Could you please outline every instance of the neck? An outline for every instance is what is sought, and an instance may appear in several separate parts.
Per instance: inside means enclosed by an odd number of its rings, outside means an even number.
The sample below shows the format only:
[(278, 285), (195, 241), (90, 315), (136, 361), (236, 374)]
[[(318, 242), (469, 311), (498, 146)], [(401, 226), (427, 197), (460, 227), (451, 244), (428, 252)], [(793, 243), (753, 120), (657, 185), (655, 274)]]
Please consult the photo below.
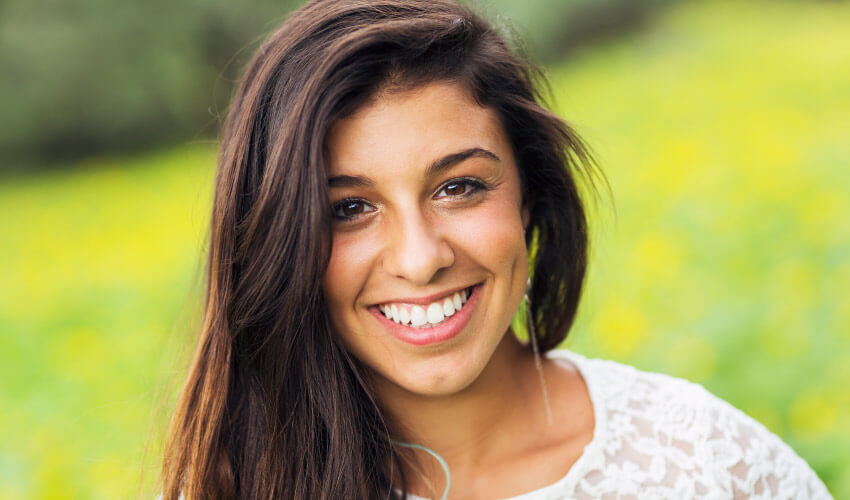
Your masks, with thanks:
[[(391, 426), (391, 430), (398, 440), (425, 446), (436, 452), (448, 462), (453, 475), (474, 473), (476, 469), (510, 455), (510, 447), (518, 433), (525, 432), (542, 417), (545, 425), (541, 390), (535, 369), (533, 355), (508, 330), (485, 368), (472, 384), (460, 392), (445, 396), (424, 396), (411, 393), (391, 383), (378, 384), (378, 394)], [(428, 477), (442, 478), (443, 473), (436, 460), (416, 452), (417, 461)], [(416, 472), (406, 474), (410, 484), (419, 484)]]

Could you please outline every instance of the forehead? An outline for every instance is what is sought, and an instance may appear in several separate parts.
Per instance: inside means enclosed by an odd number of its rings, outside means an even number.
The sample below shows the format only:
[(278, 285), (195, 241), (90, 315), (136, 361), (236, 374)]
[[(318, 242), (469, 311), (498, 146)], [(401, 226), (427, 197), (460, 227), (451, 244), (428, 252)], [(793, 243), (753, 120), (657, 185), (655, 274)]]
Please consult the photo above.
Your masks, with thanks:
[(399, 168), (424, 167), (436, 157), (475, 147), (492, 151), (502, 158), (509, 158), (511, 147), (497, 112), (478, 104), (462, 86), (449, 82), (436, 82), (400, 92), (386, 92), (377, 96), (351, 115), (336, 122), (329, 132), (327, 143), (328, 156), (327, 175), (352, 174), (381, 167)]

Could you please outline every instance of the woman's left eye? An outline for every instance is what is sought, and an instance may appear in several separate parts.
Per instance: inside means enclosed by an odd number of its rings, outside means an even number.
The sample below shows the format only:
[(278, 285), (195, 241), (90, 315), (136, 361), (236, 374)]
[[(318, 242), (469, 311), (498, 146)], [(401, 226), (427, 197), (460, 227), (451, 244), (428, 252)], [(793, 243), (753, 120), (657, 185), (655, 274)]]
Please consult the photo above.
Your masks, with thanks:
[(445, 184), (435, 196), (439, 198), (446, 197), (460, 197), (467, 196), (480, 189), (486, 187), (480, 182), (468, 179), (452, 180)]
[(373, 206), (363, 200), (355, 199), (346, 199), (334, 204), (332, 210), (334, 218), (338, 220), (352, 220), (375, 210)]

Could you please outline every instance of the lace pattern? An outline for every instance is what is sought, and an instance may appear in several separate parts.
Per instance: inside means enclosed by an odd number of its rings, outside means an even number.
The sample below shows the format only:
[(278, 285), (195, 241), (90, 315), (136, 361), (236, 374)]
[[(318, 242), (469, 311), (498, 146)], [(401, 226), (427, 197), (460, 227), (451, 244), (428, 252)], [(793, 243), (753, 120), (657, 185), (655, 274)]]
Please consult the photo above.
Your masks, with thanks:
[(562, 480), (550, 486), (513, 498), (517, 500), (594, 499), (792, 499), (831, 499), (829, 493), (813, 471), (793, 450), (759, 423), (713, 395), (697, 384), (665, 375), (645, 372), (612, 361), (590, 360), (569, 351), (555, 351), (549, 357), (567, 359), (579, 369), (588, 385), (596, 414), (594, 437), (581, 457)]
[[(594, 437), (564, 478), (551, 485), (507, 500), (579, 500), (696, 499), (705, 500), (832, 499), (824, 485), (808, 465), (788, 446), (763, 426), (734, 407), (711, 394), (700, 385), (666, 375), (646, 372), (612, 361), (589, 359), (566, 350), (549, 352), (549, 358), (568, 360), (578, 368), (588, 386), (595, 413)], [(422, 498), (408, 495), (413, 500)]]

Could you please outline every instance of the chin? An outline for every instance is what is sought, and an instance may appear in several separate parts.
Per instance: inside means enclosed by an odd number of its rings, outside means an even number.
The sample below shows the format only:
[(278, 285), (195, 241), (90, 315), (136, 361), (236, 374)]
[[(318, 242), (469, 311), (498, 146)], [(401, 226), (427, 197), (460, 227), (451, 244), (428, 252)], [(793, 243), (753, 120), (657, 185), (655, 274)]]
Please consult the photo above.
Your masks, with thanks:
[(492, 353), (486, 355), (471, 353), (461, 348), (440, 356), (408, 362), (407, 369), (403, 372), (388, 373), (380, 377), (389, 381), (409, 394), (425, 397), (445, 397), (454, 395), (462, 392), (474, 384), (484, 370)]
[(460, 374), (456, 372), (436, 373), (429, 379), (423, 380), (405, 381), (401, 387), (410, 393), (426, 397), (442, 397), (451, 396), (461, 392), (469, 387), (476, 379), (478, 374)]

